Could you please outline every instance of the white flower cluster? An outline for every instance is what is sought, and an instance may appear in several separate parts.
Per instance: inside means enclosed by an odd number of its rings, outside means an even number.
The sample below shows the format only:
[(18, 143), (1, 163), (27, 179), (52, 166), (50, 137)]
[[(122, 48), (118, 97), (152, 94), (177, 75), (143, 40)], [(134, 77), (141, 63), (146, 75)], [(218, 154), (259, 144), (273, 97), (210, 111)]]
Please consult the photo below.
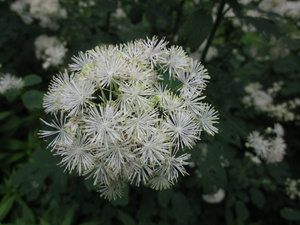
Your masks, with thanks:
[(300, 105), (298, 99), (291, 100), (278, 104), (274, 104), (274, 97), (276, 97), (278, 93), (282, 88), (283, 82), (275, 82), (272, 87), (264, 91), (262, 85), (257, 82), (248, 84), (245, 88), (245, 91), (248, 95), (243, 98), (243, 103), (247, 106), (254, 106), (256, 110), (267, 113), (269, 117), (275, 118), (281, 121), (292, 121), (298, 119), (298, 115), (296, 115), (293, 111), (296, 107)]
[(83, 53), (73, 58), (74, 63), (70, 65), (71, 75), (66, 71), (58, 75), (54, 78), (44, 99), (45, 112), (55, 114), (55, 121), (45, 123), (55, 131), (41, 131), (39, 136), (44, 137), (54, 135), (55, 137), (49, 144), (57, 154), (63, 157), (61, 164), (71, 173), (74, 169), (80, 175), (87, 175), (94, 178), (94, 185), (100, 185), (100, 195), (111, 200), (121, 196), (124, 185), (130, 183), (138, 186), (142, 183), (154, 189), (160, 190), (168, 188), (176, 182), (179, 174), (188, 174), (183, 166), (188, 164), (189, 154), (178, 155), (178, 149), (192, 148), (200, 136), (201, 130), (213, 135), (217, 132), (216, 124), (218, 117), (217, 112), (208, 104), (203, 102), (203, 92), (206, 87), (208, 76), (207, 72), (200, 63), (188, 57), (182, 48), (177, 46), (166, 47), (166, 41), (155, 38), (145, 40), (141, 39), (117, 46), (101, 46)]
[(289, 199), (295, 199), (296, 197), (300, 198), (300, 179), (295, 180), (288, 178), (287, 179), (285, 184), (286, 186), (286, 191), (287, 195), (291, 198)]
[(51, 66), (57, 66), (63, 63), (63, 58), (64, 58), (67, 51), (65, 47), (65, 43), (60, 41), (57, 37), (53, 36), (39, 35), (36, 39), (34, 43), (35, 47), (35, 53), (37, 58), (40, 59), (44, 61), (42, 65), (42, 66), (45, 70)]
[(284, 131), (283, 127), (279, 124), (275, 124), (273, 128), (268, 128), (266, 131), (266, 135), (274, 136), (275, 134), (275, 137), (270, 137), (262, 136), (258, 131), (254, 131), (248, 135), (248, 141), (246, 144), (247, 147), (249, 147), (253, 148), (256, 154), (263, 159), (270, 163), (274, 163), (281, 162), (283, 159), (285, 153), (286, 145), (284, 139), (283, 140)]
[(60, 3), (59, 5), (59, 0), (16, 0), (16, 1), (12, 3), (10, 7), (12, 11), (15, 11), (22, 19), (24, 23), (28, 24), (32, 23), (34, 19), (40, 20), (39, 21), (41, 26), (43, 27), (47, 27), (54, 30), (58, 28), (58, 20), (67, 17), (67, 13), (65, 9), (61, 8)]
[(17, 78), (16, 76), (8, 74), (4, 74), (0, 76), (0, 93), (3, 94), (9, 90), (14, 89), (20, 89), (24, 87), (24, 82), (22, 78)]

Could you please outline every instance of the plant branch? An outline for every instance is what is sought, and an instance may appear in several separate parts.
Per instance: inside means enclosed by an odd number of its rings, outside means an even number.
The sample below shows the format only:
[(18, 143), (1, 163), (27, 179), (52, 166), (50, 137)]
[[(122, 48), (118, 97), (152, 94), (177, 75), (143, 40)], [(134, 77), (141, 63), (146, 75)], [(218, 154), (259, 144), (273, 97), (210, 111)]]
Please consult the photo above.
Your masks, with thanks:
[(217, 29), (221, 21), (223, 16), (223, 12), (225, 4), (225, 0), (221, 0), (217, 13), (217, 17), (213, 26), (210, 34), (207, 41), (201, 58), (201, 62), (204, 62), (209, 48), (215, 35)]

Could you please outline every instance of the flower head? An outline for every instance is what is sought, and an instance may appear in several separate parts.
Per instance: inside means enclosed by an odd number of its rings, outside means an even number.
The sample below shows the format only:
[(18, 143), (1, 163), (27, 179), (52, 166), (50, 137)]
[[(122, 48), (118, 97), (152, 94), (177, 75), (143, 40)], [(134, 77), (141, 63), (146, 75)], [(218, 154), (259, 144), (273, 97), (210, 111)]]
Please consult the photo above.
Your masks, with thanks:
[[(263, 136), (258, 131), (254, 131), (249, 134), (248, 139), (247, 146), (253, 148), (256, 154), (260, 157), (264, 159), (268, 162), (270, 163), (274, 163), (281, 162), (283, 159), (285, 153), (286, 145), (284, 140), (282, 136), (283, 136), (284, 132), (283, 128), (280, 124), (276, 124), (275, 123), (274, 128), (269, 128), (265, 131), (272, 137), (267, 137), (267, 135)], [(275, 135), (275, 137), (273, 136), (271, 135)]]
[[(53, 114), (57, 118), (52, 122), (43, 122), (55, 130), (39, 132), (41, 137), (55, 136), (49, 145), (63, 158), (60, 165), (65, 167), (67, 171), (76, 171), (81, 175), (86, 175), (94, 180), (94, 184), (100, 187), (100, 195), (111, 200), (122, 196), (122, 190), (127, 182), (139, 186), (141, 183), (157, 190), (165, 189), (176, 183), (179, 175), (187, 175), (184, 165), (188, 165), (189, 154), (180, 155), (178, 151), (193, 147), (200, 138), (201, 130), (211, 134), (218, 132), (215, 124), (218, 118), (217, 113), (211, 106), (203, 102), (206, 81), (209, 77), (206, 71), (200, 63), (188, 57), (181, 47), (166, 47), (167, 42), (154, 37), (152, 39), (140, 40), (117, 46), (103, 46), (81, 53), (73, 59), (73, 63), (69, 65), (72, 73), (65, 72), (55, 76), (44, 99), (45, 112)], [(55, 115), (61, 111), (60, 119)]]
[(24, 82), (22, 78), (17, 78), (16, 76), (9, 74), (3, 74), (5, 75), (0, 75), (0, 93), (2, 94), (8, 91), (8, 90), (15, 89), (19, 89), (23, 88), (24, 84)]

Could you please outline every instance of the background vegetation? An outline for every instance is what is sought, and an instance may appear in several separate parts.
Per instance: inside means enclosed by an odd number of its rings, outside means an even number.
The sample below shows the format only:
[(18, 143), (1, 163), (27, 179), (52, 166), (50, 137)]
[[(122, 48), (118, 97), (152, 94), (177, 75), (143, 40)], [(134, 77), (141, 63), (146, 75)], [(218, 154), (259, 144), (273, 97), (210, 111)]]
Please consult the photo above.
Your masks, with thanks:
[[(195, 0), (97, 0), (91, 1), (63, 0), (59, 1), (60, 7), (66, 11), (66, 16), (56, 19), (57, 27), (42, 26), (38, 17), (34, 17), (31, 23), (26, 24), (16, 12), (11, 10), (11, 5), (14, 1), (0, 0), (0, 72), (4, 74), (10, 73), (23, 79), (25, 86), (21, 89), (12, 89), (1, 94), (0, 99), (0, 143), (1, 147), (0, 156), (0, 194), (2, 199), (0, 205), (0, 224), (24, 224), (59, 225), (78, 224), (82, 225), (115, 224), (133, 225), (138, 224), (176, 225), (183, 224), (250, 224), (254, 225), (267, 224), (298, 224), (300, 220), (300, 181), (292, 190), (287, 183), (288, 178), (295, 181), (300, 178), (299, 153), (299, 105), (300, 57), (300, 39), (299, 20), (300, 10), (297, 1), (282, 1), (282, 4), (295, 3), (293, 9), (280, 9), (276, 1)], [(219, 112), (220, 120), (218, 125), (219, 133), (213, 137), (204, 134), (201, 141), (191, 150), (192, 156), (191, 165), (188, 169), (189, 176), (181, 177), (178, 183), (169, 190), (155, 191), (145, 187), (130, 187), (122, 199), (110, 202), (99, 197), (90, 181), (76, 175), (64, 173), (62, 168), (56, 165), (61, 160), (46, 149), (47, 143), (37, 137), (38, 131), (44, 127), (38, 118), (50, 117), (43, 112), (42, 100), (52, 76), (63, 70), (71, 61), (71, 57), (79, 52), (93, 48), (97, 45), (122, 43), (139, 38), (154, 36), (164, 37), (172, 44), (181, 45), (196, 59), (200, 60), (208, 70), (211, 77), (206, 93), (208, 101), (212, 103)], [(272, 127), (276, 123), (280, 123), (285, 130), (284, 139), (286, 144), (285, 155), (282, 161), (277, 163), (269, 163), (264, 160), (255, 158), (255, 151), (246, 146), (248, 135), (255, 130), (263, 133), (268, 127)], [(40, 35), (55, 36), (67, 50), (61, 61), (55, 65), (43, 66), (46, 58), (37, 58), (35, 41)], [(281, 89), (272, 96), (273, 111), (268, 109), (262, 110), (254, 104), (245, 104), (244, 97), (250, 95), (245, 90), (248, 84), (259, 82), (263, 91), (267, 92), (275, 82), (282, 82)], [(220, 189), (224, 190), (225, 198), (214, 204), (204, 201), (202, 196), (215, 194)], [(291, 113), (292, 118), (286, 117), (287, 113)]]

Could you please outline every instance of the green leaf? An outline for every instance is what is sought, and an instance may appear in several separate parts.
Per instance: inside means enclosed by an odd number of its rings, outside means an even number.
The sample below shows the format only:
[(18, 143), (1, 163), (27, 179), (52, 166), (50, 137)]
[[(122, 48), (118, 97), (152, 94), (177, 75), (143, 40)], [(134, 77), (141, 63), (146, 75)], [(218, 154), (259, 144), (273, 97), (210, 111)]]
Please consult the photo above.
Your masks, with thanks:
[(74, 206), (70, 208), (67, 212), (62, 223), (62, 225), (71, 225), (74, 218), (74, 212), (75, 214)]
[(18, 89), (11, 89), (7, 90), (4, 94), (4, 95), (9, 103), (10, 102), (11, 102), (15, 100), (21, 93), (22, 92)]
[(247, 21), (253, 25), (257, 30), (258, 32), (262, 34), (262, 36), (268, 40), (274, 35), (277, 36), (280, 34), (278, 25), (276, 25), (274, 21), (267, 19), (259, 17), (261, 18), (259, 18), (247, 16), (246, 18), (245, 16), (246, 21)]
[(3, 220), (9, 212), (13, 205), (15, 199), (14, 196), (5, 196), (2, 200), (0, 204), (0, 222), (4, 221)]
[(173, 196), (172, 201), (172, 206), (174, 218), (176, 219), (179, 224), (189, 224), (189, 219), (190, 219), (192, 214), (192, 210), (189, 203), (187, 198), (182, 194), (181, 193), (177, 193)]
[(198, 10), (191, 14), (187, 19), (182, 26), (179, 31), (179, 43), (183, 45), (187, 45), (191, 50), (192, 52), (196, 51), (209, 34), (211, 30), (213, 23), (211, 15), (212, 14), (202, 9), (198, 9)]
[(211, 144), (208, 148), (206, 156), (202, 156), (197, 162), (201, 175), (201, 181), (203, 188), (203, 189), (204, 194), (211, 194), (216, 192), (221, 188), (225, 188), (227, 181), (226, 173), (224, 169), (221, 164), (220, 157), (222, 154), (221, 150), (217, 145)]
[(117, 215), (117, 216), (121, 222), (125, 225), (135, 225), (136, 223), (132, 217), (127, 213), (121, 210), (118, 210)]
[(288, 178), (289, 174), (289, 171), (288, 173), (289, 168), (288, 164), (286, 162), (282, 162), (278, 164), (267, 164), (267, 166), (266, 166), (269, 173), (276, 181), (280, 182), (284, 182), (287, 176)]
[(40, 225), (52, 225), (50, 223), (45, 220), (41, 218), (40, 221)]
[(10, 111), (4, 111), (6, 112), (1, 112), (0, 115), (0, 120), (2, 120), (9, 116), (12, 112)]
[(43, 97), (43, 93), (39, 91), (35, 90), (29, 90), (22, 95), (22, 99), (23, 103), (28, 110), (30, 111), (34, 109), (42, 109)]
[(237, 202), (236, 200), (235, 207), (235, 211), (238, 219), (243, 222), (249, 217), (249, 212), (246, 206), (243, 202), (238, 200)]
[(251, 188), (250, 190), (250, 194), (252, 202), (259, 208), (262, 208), (264, 206), (265, 200), (264, 196), (260, 190), (256, 188)]
[(145, 193), (141, 199), (137, 212), (136, 216), (137, 220), (138, 218), (139, 224), (143, 224), (149, 222), (147, 221), (151, 221), (153, 217), (157, 212), (157, 207), (156, 200), (157, 199), (153, 198), (154, 193), (150, 190), (148, 191), (147, 189), (147, 193)]
[(289, 208), (286, 207), (286, 208), (281, 209), (280, 212), (281, 217), (285, 218), (284, 219), (293, 221), (300, 220), (300, 211), (295, 209)]
[(173, 194), (172, 190), (166, 190), (158, 192), (158, 202), (161, 207), (166, 208), (168, 205), (170, 201)]
[(33, 74), (31, 74), (24, 77), (24, 83), (26, 87), (36, 85), (34, 84), (38, 84), (42, 82), (42, 78), (40, 76)]
[(25, 202), (23, 202), (21, 203), (22, 211), (22, 219), (28, 223), (32, 223), (32, 225), (35, 221), (35, 217), (32, 211)]

